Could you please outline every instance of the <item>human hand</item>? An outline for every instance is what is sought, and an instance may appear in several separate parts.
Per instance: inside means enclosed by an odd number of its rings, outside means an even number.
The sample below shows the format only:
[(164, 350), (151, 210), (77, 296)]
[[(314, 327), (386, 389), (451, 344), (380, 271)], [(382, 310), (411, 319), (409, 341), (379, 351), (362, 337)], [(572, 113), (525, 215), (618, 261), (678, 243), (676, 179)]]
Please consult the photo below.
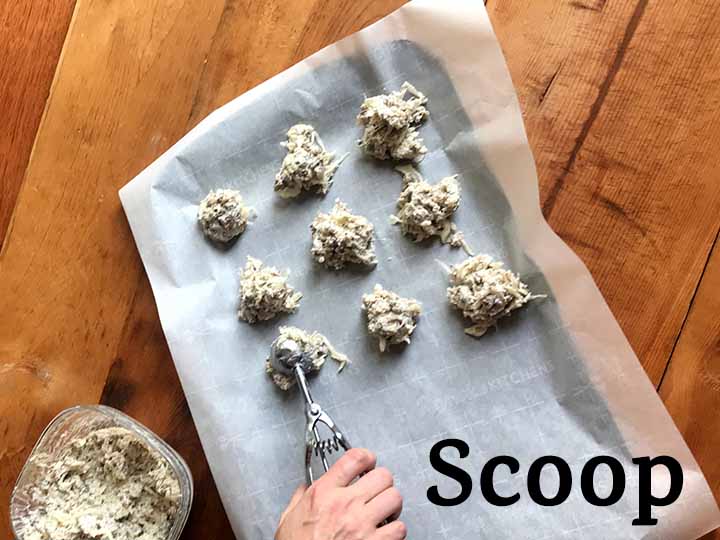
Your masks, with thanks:
[[(274, 540), (401, 540), (407, 537), (405, 524), (396, 520), (379, 527), (386, 519), (397, 519), (402, 509), (402, 497), (395, 487), (392, 474), (385, 468), (375, 468), (377, 458), (368, 450), (353, 448), (348, 451), (321, 477), (309, 487), (301, 486), (294, 494), (287, 508), (282, 514)], [(367, 473), (351, 485), (349, 484), (362, 473)]]

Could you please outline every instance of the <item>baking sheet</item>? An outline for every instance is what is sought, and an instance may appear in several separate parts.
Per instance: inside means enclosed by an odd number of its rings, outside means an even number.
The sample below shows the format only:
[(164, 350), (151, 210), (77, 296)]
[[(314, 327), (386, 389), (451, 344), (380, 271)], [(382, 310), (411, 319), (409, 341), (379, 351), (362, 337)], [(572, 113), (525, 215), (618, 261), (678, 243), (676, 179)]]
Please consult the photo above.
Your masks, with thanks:
[[(481, 1), (414, 1), (378, 23), (318, 53), (214, 112), (119, 193), (154, 291), (161, 321), (209, 462), (237, 538), (268, 539), (293, 490), (303, 479), (303, 409), (299, 394), (278, 392), (263, 373), (264, 358), (280, 324), (321, 331), (354, 362), (341, 374), (329, 364), (311, 383), (315, 399), (325, 406), (355, 445), (370, 447), (395, 473), (406, 503), (403, 515), (413, 539), (538, 538), (695, 538), (720, 524), (717, 508), (707, 484), (582, 263), (549, 228), (540, 214), (536, 173), (512, 84)], [(548, 300), (533, 302), (478, 340), (463, 334), (464, 321), (448, 307), (445, 296), (447, 278), (441, 264), (463, 261), (464, 253), (436, 243), (412, 244), (389, 222), (402, 182), (392, 165), (365, 158), (355, 145), (360, 131), (353, 121), (363, 96), (395, 90), (407, 79), (428, 96), (431, 118), (420, 130), (430, 151), (418, 169), (430, 181), (458, 173), (464, 198), (455, 220), (476, 252), (489, 253), (519, 272), (534, 292), (548, 294)], [(338, 197), (374, 223), (379, 264), (375, 270), (326, 271), (311, 262), (309, 224), (318, 211), (328, 211)], [(329, 195), (285, 202), (274, 193), (271, 185), (286, 151), (279, 145), (289, 127), (298, 121), (315, 125), (329, 150), (350, 154), (339, 169)], [(237, 321), (238, 272), (249, 255), (291, 271), (291, 283), (305, 295), (298, 313), (252, 326)], [(421, 301), (425, 310), (410, 347), (379, 355), (376, 341), (367, 336), (359, 297), (376, 283)], [(637, 513), (637, 481), (631, 456), (670, 454), (682, 463), (686, 480), (682, 496), (673, 506), (653, 510), (661, 522), (654, 529), (630, 526)], [(235, 245), (223, 251), (206, 241), (196, 224), (197, 204), (211, 188), (238, 188), (259, 216)], [(446, 436), (467, 440), (472, 454), (462, 464), (475, 480), (476, 490), (465, 504), (452, 508), (437, 508), (426, 500), (425, 490), (435, 483), (448, 498), (458, 486), (429, 467), (428, 448)], [(624, 498), (611, 508), (592, 508), (579, 493), (579, 473), (586, 459), (605, 453), (621, 459), (629, 476)], [(533, 459), (548, 454), (560, 455), (571, 464), (575, 480), (570, 500), (559, 507), (539, 507), (529, 501), (524, 475)], [(511, 477), (498, 470), (496, 482), (499, 493), (521, 493), (521, 502), (506, 508), (491, 507), (481, 496), (477, 485), (483, 461), (502, 453), (520, 460), (521, 472)], [(556, 481), (550, 473), (541, 480), (550, 494)], [(657, 470), (654, 481), (659, 486), (667, 479)], [(598, 470), (599, 484), (610, 487)]]

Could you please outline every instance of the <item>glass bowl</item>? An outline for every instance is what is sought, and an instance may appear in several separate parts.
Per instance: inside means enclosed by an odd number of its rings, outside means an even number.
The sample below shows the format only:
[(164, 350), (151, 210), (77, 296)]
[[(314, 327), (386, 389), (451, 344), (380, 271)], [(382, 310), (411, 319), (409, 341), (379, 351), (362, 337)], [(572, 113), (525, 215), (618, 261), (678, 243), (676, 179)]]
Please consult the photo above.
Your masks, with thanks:
[(38, 440), (19, 475), (11, 496), (10, 505), (10, 522), (16, 540), (23, 540), (24, 536), (23, 518), (27, 516), (33, 505), (29, 496), (29, 488), (38, 473), (37, 467), (33, 464), (33, 458), (41, 453), (55, 457), (73, 440), (84, 437), (96, 430), (111, 427), (123, 427), (134, 433), (144, 440), (148, 446), (165, 458), (176, 475), (180, 485), (181, 497), (175, 520), (166, 540), (178, 540), (186, 523), (193, 499), (193, 483), (191, 473), (186, 463), (177, 452), (155, 434), (130, 417), (113, 408), (99, 405), (73, 407), (63, 411), (55, 417), (45, 429)]

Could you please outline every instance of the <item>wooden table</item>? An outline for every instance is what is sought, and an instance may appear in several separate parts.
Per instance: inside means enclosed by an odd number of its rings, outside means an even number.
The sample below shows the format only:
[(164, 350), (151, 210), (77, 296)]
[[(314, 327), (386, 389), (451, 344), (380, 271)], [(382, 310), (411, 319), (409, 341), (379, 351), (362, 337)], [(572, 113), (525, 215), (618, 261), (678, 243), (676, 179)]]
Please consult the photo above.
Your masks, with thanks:
[[(232, 538), (160, 328), (151, 291), (118, 199), (117, 190), (215, 108), (330, 43), (361, 28), (402, 4), (402, 0), (254, 0), (142, 0), (18, 0), (0, 5), (0, 119), (0, 242), (0, 537), (9, 538), (7, 501), (16, 475), (44, 425), (61, 409), (79, 403), (106, 403), (126, 411), (168, 440), (189, 461), (196, 480), (196, 503), (184, 538)], [(716, 246), (720, 222), (720, 2), (653, 2), (642, 0), (489, 0), (488, 9), (515, 81), (540, 176), (543, 211), (554, 229), (583, 258), (718, 496), (720, 492), (720, 416), (720, 247)]]

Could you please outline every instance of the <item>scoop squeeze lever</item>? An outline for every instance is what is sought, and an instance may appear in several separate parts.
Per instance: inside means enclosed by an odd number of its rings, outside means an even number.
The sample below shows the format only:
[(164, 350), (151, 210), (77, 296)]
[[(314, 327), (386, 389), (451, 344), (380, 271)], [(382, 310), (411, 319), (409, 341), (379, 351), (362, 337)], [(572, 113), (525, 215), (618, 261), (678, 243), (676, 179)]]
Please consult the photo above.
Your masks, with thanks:
[[(341, 449), (346, 452), (351, 446), (342, 432), (336, 425), (332, 418), (312, 399), (307, 382), (306, 373), (310, 371), (312, 364), (311, 359), (303, 353), (302, 349), (298, 343), (292, 339), (278, 338), (271, 344), (270, 363), (273, 368), (280, 373), (290, 376), (294, 375), (304, 397), (306, 406), (305, 455), (306, 482), (309, 486), (315, 480), (312, 468), (312, 459), (315, 454), (320, 460), (324, 471), (328, 471), (329, 465), (327, 456)], [(322, 423), (330, 432), (330, 437), (324, 439), (320, 437), (319, 427)]]

